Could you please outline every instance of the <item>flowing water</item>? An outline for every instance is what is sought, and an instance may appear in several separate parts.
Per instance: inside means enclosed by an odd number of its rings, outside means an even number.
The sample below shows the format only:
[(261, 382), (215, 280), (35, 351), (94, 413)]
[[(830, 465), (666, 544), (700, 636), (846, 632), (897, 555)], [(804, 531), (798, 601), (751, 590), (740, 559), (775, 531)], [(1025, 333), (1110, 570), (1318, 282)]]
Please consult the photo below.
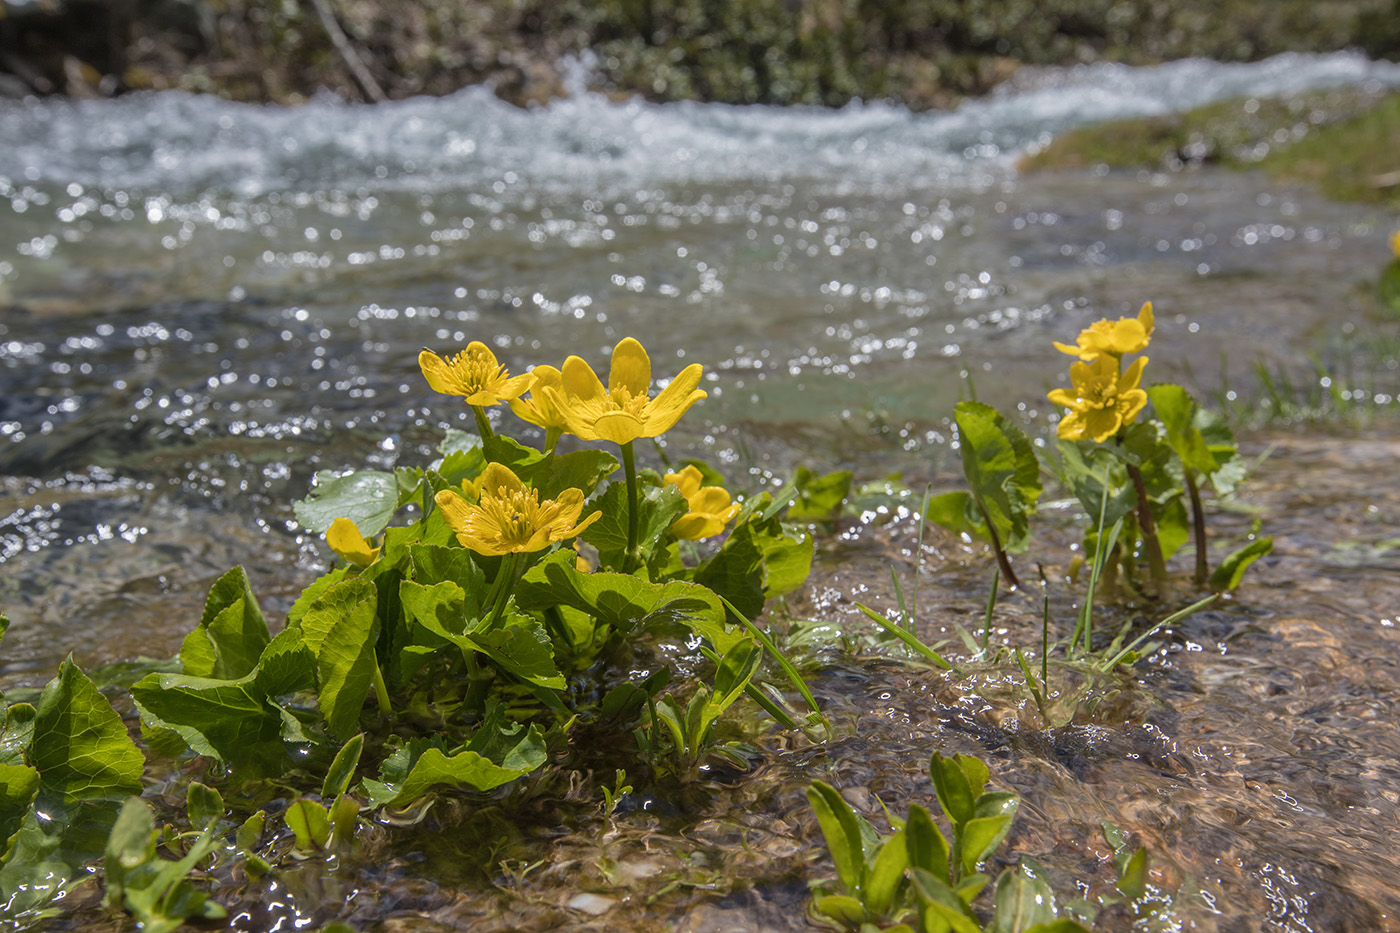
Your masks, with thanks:
[[(12, 618), (0, 672), (5, 690), (43, 684), (70, 651), (81, 665), (174, 653), (218, 574), (241, 562), (271, 618), (287, 607), (325, 558), (290, 515), (317, 470), (426, 462), (443, 426), (470, 422), (416, 373), (420, 347), (446, 352), (482, 338), (514, 372), (578, 352), (600, 368), (621, 336), (640, 338), (661, 377), (700, 361), (710, 397), (666, 437), (671, 454), (703, 456), (752, 489), (804, 465), (956, 488), (948, 448), (950, 408), (967, 389), (1043, 428), (1067, 359), (1049, 347), (1091, 321), (1155, 302), (1158, 323), (1149, 373), (1228, 400), (1256, 391), (1255, 363), (1334, 389), (1375, 418), (1368, 431), (1247, 437), (1251, 452), (1275, 445), (1247, 493), (1277, 548), (1231, 603), (1185, 621), (1131, 680), (1091, 685), (1098, 705), (1048, 729), (996, 683), (964, 683), (827, 650), (816, 685), (844, 733), (830, 748), (770, 739), (759, 767), (691, 800), (635, 807), (615, 820), (578, 818), (567, 788), (544, 788), (531, 833), (518, 813), (442, 806), (414, 833), (381, 832), (362, 862), (283, 873), (281, 893), (228, 888), (249, 907), (238, 929), (345, 917), (383, 930), (675, 924), (686, 930), (800, 928), (806, 878), (828, 871), (800, 790), (823, 775), (869, 812), (931, 797), (924, 770), (931, 750), (975, 752), (1026, 799), (1012, 846), (1043, 860), (1060, 890), (1106, 891), (1099, 820), (1108, 818), (1151, 848), (1168, 929), (1400, 930), (1393, 835), (1400, 797), (1395, 492), (1382, 483), (1396, 455), (1397, 333), (1369, 296), (1395, 217), (1245, 174), (1095, 172), (1018, 176), (1014, 159), (1060, 130), (1097, 119), (1167, 112), (1229, 96), (1400, 86), (1400, 67), (1337, 54), (1231, 66), (1193, 61), (1150, 69), (1103, 67), (1026, 74), (1005, 91), (947, 114), (915, 114), (880, 104), (829, 111), (616, 102), (585, 92), (542, 109), (514, 110), (481, 91), (360, 108), (322, 100), (291, 110), (171, 94), (0, 106), (0, 608)], [(912, 574), (913, 522), (849, 522), (828, 538), (793, 615), (864, 630), (854, 602), (890, 607), (889, 566)], [(929, 630), (980, 618), (991, 566), (984, 553), (931, 536), (919, 612)], [(1072, 618), (1075, 590), (1058, 583), (1073, 537), (1052, 515), (1030, 556), (1046, 563), (1055, 618)], [(1001, 639), (1038, 645), (1039, 604), (1018, 595), (998, 610)], [(500, 835), (490, 859), (461, 842), (463, 833)], [(1221, 533), (1247, 534), (1249, 515), (1230, 512)]]

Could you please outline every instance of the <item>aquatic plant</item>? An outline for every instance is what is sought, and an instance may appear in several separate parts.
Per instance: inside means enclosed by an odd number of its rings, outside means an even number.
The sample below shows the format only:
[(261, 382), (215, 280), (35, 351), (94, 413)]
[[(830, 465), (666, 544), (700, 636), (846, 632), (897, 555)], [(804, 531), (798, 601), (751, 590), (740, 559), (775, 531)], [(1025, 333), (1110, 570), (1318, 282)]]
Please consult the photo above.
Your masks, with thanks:
[[(353, 846), (363, 822), (378, 808), (423, 807), (437, 795), (491, 793), (556, 761), (579, 770), (590, 748), (607, 748), (610, 763), (632, 745), (627, 774), (649, 776), (654, 787), (694, 781), (711, 758), (747, 768), (754, 750), (719, 720), (745, 696), (783, 727), (821, 730), (825, 723), (805, 682), (751, 618), (806, 579), (814, 546), (809, 534), (782, 521), (790, 496), (764, 493), (736, 502), (715, 471), (692, 464), (665, 476), (634, 468), (631, 444), (669, 429), (703, 394), (695, 364), (653, 399), (646, 351), (633, 339), (618, 344), (608, 390), (581, 359), (513, 377), (481, 343), (447, 359), (425, 349), (419, 363), (434, 390), (461, 396), (482, 433), (450, 432), (428, 467), (322, 476), (296, 515), (325, 538), (340, 562), (304, 590), (275, 636), (242, 568), (235, 567), (213, 584), (197, 626), (184, 638), (175, 667), (152, 672), (130, 686), (148, 746), (166, 756), (198, 755), (211, 764), (210, 785), (190, 781), (181, 830), (158, 829), (147, 803), (126, 799), (139, 790), (145, 760), (110, 705), (69, 661), (35, 704), (8, 705), (0, 770), (0, 836), (8, 845), (0, 887), (14, 909), (41, 918), (86, 862), (106, 852), (109, 902), (133, 913), (145, 929), (172, 929), (189, 917), (218, 917), (222, 910), (191, 884), (195, 871), (233, 861), (253, 878), (273, 869), (285, 854), (314, 858)], [(547, 432), (543, 451), (491, 430), (486, 408), (513, 400)], [(248, 807), (246, 790), (267, 778), (292, 799), (276, 820), (291, 836), (290, 849), (263, 841), (266, 813)], [(627, 481), (607, 482), (620, 464), (604, 450), (554, 450), (562, 431), (621, 445)], [(808, 708), (797, 714), (778, 689), (759, 690), (767, 655)], [(619, 774), (608, 805), (630, 788)], [(581, 539), (589, 549), (591, 568), (572, 545)], [(214, 784), (241, 791), (229, 804)], [(215, 844), (237, 826), (235, 846)]]
[(893, 832), (882, 835), (831, 786), (816, 780), (807, 790), (808, 801), (816, 815), (837, 873), (835, 888), (828, 881), (814, 884), (810, 912), (819, 922), (845, 930), (928, 931), (954, 931), (958, 933), (1017, 930), (1027, 933), (1072, 933), (1086, 929), (1070, 917), (1060, 917), (1053, 892), (1028, 858), (1004, 870), (996, 881), (988, 926), (984, 926), (972, 906), (992, 879), (980, 870), (993, 856), (1011, 829), (1021, 799), (1014, 792), (985, 790), (991, 772), (980, 760), (962, 755), (947, 758), (935, 751), (928, 767), (937, 799), (951, 832), (946, 836), (924, 806), (913, 802), (903, 820), (888, 813)]

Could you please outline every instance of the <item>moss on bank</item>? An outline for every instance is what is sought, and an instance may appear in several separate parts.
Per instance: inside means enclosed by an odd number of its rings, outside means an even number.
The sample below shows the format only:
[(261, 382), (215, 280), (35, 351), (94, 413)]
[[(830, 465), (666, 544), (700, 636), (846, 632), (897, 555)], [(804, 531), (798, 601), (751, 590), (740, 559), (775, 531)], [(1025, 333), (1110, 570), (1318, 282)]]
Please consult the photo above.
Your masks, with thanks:
[(1021, 63), (1062, 64), (1104, 59), (1138, 64), (1190, 56), (1246, 61), (1288, 50), (1323, 51), (1358, 45), (1374, 56), (1400, 55), (1400, 0), (949, 0), (474, 0), (57, 0), (44, 4), (0, 0), (0, 76), (39, 92), (110, 93), (145, 87), (178, 87), (249, 100), (295, 100), (323, 88), (354, 100), (446, 93), (466, 85), (489, 81), (504, 98), (523, 104), (561, 93), (558, 62), (588, 49), (597, 56), (599, 82), (613, 91), (664, 100), (691, 99), (746, 103), (841, 105), (853, 99), (892, 99), (918, 109), (945, 106), (991, 87)]
[(1110, 122), (1062, 133), (1041, 151), (1022, 160), (1024, 171), (1083, 167), (1102, 164), (1114, 168), (1174, 170), (1202, 164), (1262, 169), (1280, 181), (1310, 183), (1334, 199), (1374, 203), (1400, 210), (1400, 93), (1375, 96), (1351, 90), (1313, 93), (1279, 100), (1236, 99), (1169, 116)]

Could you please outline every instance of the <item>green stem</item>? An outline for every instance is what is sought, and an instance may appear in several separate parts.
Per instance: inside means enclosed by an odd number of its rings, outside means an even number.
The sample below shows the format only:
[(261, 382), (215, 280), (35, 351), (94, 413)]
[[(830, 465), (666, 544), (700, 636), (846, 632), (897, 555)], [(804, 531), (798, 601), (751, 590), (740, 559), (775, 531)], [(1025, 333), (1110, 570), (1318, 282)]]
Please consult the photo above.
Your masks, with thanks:
[(372, 666), (372, 679), (377, 701), (382, 715), (387, 716), (391, 713), (390, 699), (380, 666), (377, 661)]
[(484, 440), (494, 437), (494, 433), (492, 429), (488, 418), (483, 407), (476, 405), (471, 405), (477, 425), (479, 435)]
[(1010, 587), (1014, 590), (1020, 588), (1019, 580), (1011, 566), (1009, 557), (1003, 547), (994, 523), (980, 496), (974, 493), (974, 499), (986, 523), (992, 545), (1002, 573)]
[(556, 427), (546, 428), (545, 441), (545, 454), (548, 459), (553, 456), (559, 439), (562, 435), (564, 429)]
[(639, 533), (639, 500), (633, 443), (630, 441), (621, 445), (622, 458), (625, 471), (628, 500), (628, 535), (626, 555), (624, 560), (623, 573), (632, 573), (640, 563), (638, 543)]
[(498, 625), (511, 596), (518, 576), (519, 553), (509, 553), (503, 556), (492, 591), (494, 598), (494, 603), (491, 615), (479, 631), (488, 632), (492, 630)]
[(1167, 573), (1143, 477), (1139, 468), (1132, 464), (1125, 464), (1128, 474), (1132, 480), (1137, 495), (1138, 505), (1139, 528), (1146, 550), (1153, 581), (1160, 587), (1167, 582)]
[(1187, 469), (1184, 474), (1191, 502), (1196, 554), (1195, 581), (1198, 586), (1204, 586), (1209, 578), (1209, 568), (1205, 522), (1200, 490), (1193, 470)]

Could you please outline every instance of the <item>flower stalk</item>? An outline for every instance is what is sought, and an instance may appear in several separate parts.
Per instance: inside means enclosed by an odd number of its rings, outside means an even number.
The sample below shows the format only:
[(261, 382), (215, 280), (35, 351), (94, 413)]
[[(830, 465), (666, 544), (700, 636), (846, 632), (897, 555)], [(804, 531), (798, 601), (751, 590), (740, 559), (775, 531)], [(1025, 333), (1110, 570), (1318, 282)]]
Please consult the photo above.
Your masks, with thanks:
[(1167, 582), (1167, 572), (1144, 480), (1140, 470), (1135, 464), (1127, 463), (1126, 467), (1128, 475), (1133, 483), (1138, 502), (1137, 509), (1139, 528), (1154, 583), (1160, 587)]
[(628, 497), (628, 537), (626, 555), (623, 568), (624, 573), (632, 573), (640, 563), (639, 542), (639, 496), (632, 440), (620, 445), (626, 480), (626, 486)]

